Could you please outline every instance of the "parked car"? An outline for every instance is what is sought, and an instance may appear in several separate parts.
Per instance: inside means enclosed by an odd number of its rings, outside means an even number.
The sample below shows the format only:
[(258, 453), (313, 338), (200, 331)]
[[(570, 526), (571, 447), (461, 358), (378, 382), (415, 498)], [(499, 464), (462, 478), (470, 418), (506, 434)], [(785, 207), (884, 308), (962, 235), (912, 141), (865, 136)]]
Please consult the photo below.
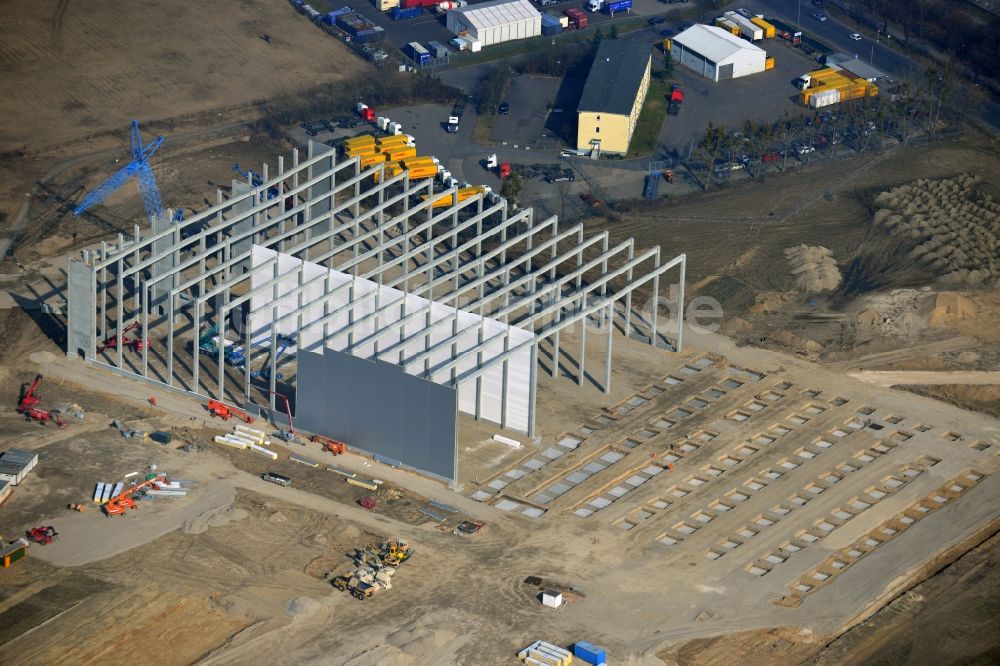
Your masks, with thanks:
[(661, 24), (666, 22), (666, 18), (656, 16), (649, 19), (648, 22), (649, 25), (656, 25)]
[(671, 29), (667, 28), (659, 31), (659, 35), (662, 37), (671, 37), (674, 33), (675, 32)]
[(825, 4), (823, 0), (812, 0), (812, 5), (817, 7), (821, 7)]
[(862, 37), (859, 33), (849, 33), (849, 38), (854, 41), (861, 41)]
[(538, 4), (543, 7), (545, 7), (557, 4), (557, 0), (538, 0)]
[(510, 105), (506, 102), (502, 102), (499, 107), (499, 115), (506, 115), (509, 113)]
[(815, 146), (804, 144), (797, 147), (797, 151), (799, 155), (803, 155), (815, 152)]
[(822, 12), (814, 12), (809, 15), (816, 20), (821, 22), (825, 22), (827, 20), (827, 16)]
[(778, 153), (772, 152), (770, 153), (765, 153), (762, 157), (762, 161), (766, 163), (776, 162), (782, 158)]

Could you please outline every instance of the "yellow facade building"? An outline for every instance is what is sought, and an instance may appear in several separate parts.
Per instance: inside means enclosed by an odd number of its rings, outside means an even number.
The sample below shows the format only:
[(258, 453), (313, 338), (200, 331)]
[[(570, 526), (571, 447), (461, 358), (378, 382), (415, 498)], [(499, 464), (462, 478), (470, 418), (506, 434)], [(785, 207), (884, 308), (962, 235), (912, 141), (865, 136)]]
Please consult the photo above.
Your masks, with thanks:
[(593, 150), (597, 153), (626, 154), (633, 134), (649, 87), (651, 70), (651, 52), (649, 44), (636, 43), (619, 40), (604, 40), (599, 47), (585, 85), (578, 108), (577, 149), (582, 150)]

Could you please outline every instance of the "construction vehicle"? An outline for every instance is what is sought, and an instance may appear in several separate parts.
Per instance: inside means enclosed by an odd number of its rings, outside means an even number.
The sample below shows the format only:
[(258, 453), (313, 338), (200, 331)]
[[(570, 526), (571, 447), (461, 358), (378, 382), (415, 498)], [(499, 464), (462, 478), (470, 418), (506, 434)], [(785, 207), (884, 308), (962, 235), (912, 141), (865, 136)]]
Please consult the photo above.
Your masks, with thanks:
[[(124, 348), (130, 349), (136, 353), (141, 353), (144, 349), (148, 349), (150, 345), (149, 341), (144, 338), (142, 328), (142, 322), (135, 321), (125, 327), (120, 335), (115, 335), (108, 338), (98, 347), (97, 352), (101, 353), (109, 349), (113, 349), (117, 348), (119, 344)], [(140, 331), (135, 338), (127, 338), (126, 334), (136, 330)]]
[[(285, 352), (289, 346), (294, 346), (296, 343), (294, 335), (286, 335), (278, 333), (276, 336), (277, 349), (274, 353), (274, 365), (277, 369), (281, 357)], [(266, 361), (260, 370), (251, 371), (250, 376), (254, 379), (261, 378), (269, 381), (271, 372), (271, 361)], [(283, 376), (279, 371), (276, 375), (276, 379), (282, 379)]]
[(293, 419), (288, 398), (284, 395), (275, 391), (270, 391), (271, 394), (279, 397), (284, 401), (286, 415), (289, 423), (289, 431), (279, 430), (271, 434), (274, 437), (289, 443), (297, 441), (297, 438), (294, 429)]
[(668, 109), (668, 115), (679, 115), (680, 109), (684, 99), (684, 93), (681, 87), (674, 83), (671, 87), (670, 99)]
[(343, 442), (334, 439), (319, 435), (313, 435), (310, 439), (311, 442), (316, 443), (320, 443), (324, 452), (330, 453), (333, 455), (340, 455), (345, 453), (347, 449), (347, 445)]
[(413, 552), (408, 543), (401, 539), (387, 540), (380, 543), (378, 553), (379, 557), (385, 566), (397, 566), (407, 560), (412, 556)]
[(460, 98), (454, 105), (451, 114), (448, 118), (446, 129), (447, 133), (457, 133), (459, 129), (459, 124), (464, 112), (465, 104), (464, 99)]
[(392, 589), (392, 579), (399, 564), (409, 559), (413, 551), (405, 541), (396, 540), (384, 540), (376, 546), (367, 546), (356, 551), (354, 564), (356, 568), (352, 573), (337, 576), (331, 583), (338, 590), (350, 592), (357, 599), (364, 600), (382, 590)]
[(231, 341), (222, 339), (217, 335), (218, 331), (218, 324), (213, 324), (198, 338), (198, 347), (201, 352), (215, 358), (218, 354), (220, 341), (225, 346), (224, 359), (227, 363), (241, 369), (243, 368), (246, 360), (246, 351), (242, 345), (237, 345)]
[(55, 422), (60, 429), (67, 427), (67, 423), (63, 421), (56, 415), (39, 407), (41, 398), (37, 392), (43, 377), (40, 373), (26, 389), (22, 384), (22, 391), (16, 411), (24, 415), (28, 421), (33, 420), (38, 421), (40, 425), (45, 425), (51, 420)]
[(151, 487), (158, 483), (165, 481), (166, 477), (163, 475), (149, 474), (144, 481), (126, 488), (117, 495), (109, 499), (102, 507), (102, 511), (109, 517), (116, 515), (124, 515), (127, 509), (136, 509), (137, 506), (132, 496), (146, 488)]
[(42, 526), (40, 527), (36, 527), (27, 532), (27, 536), (30, 541), (42, 545), (48, 545), (52, 543), (58, 535), (58, 533), (53, 526)]
[(248, 424), (252, 424), (255, 420), (247, 413), (237, 408), (228, 406), (218, 400), (210, 399), (207, 403), (206, 407), (211, 417), (216, 418), (220, 418), (224, 421), (228, 421), (231, 417), (235, 416)]

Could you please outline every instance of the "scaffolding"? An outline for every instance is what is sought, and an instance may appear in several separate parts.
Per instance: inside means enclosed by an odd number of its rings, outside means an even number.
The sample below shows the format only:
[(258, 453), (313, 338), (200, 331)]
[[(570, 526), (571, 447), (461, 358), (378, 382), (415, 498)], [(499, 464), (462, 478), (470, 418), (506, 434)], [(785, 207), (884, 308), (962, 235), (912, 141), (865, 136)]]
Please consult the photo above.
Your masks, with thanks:
[[(608, 231), (587, 237), (581, 223), (562, 229), (555, 216), (536, 221), (532, 208), (512, 212), (507, 201), (489, 191), (461, 201), (456, 187), (441, 187), (435, 179), (410, 180), (406, 172), (386, 178), (381, 164), (363, 170), (357, 158), (339, 162), (333, 149), (310, 142), (305, 160), (294, 150), (288, 167), (280, 156), (273, 177), (265, 164), (261, 184), (234, 182), (230, 195), (218, 191), (216, 205), (176, 225), (169, 214), (154, 220), (144, 236), (137, 225), (131, 238), (122, 236), (70, 262), (67, 355), (194, 396), (275, 408), (279, 359), (286, 370), (284, 392), (293, 391), (296, 349), (281, 357), (255, 346), (248, 320), (267, 310), (265, 339), (276, 350), (282, 329), (315, 334), (323, 347), (335, 337), (348, 337), (348, 352), (404, 366), (409, 373), (456, 388), (476, 384), (474, 417), (482, 416), (482, 376), (500, 366), (506, 379), (511, 358), (526, 351), (531, 355), (527, 433), (533, 436), (539, 346), (546, 343), (552, 352), (551, 374), (557, 375), (561, 332), (579, 326), (576, 382), (583, 384), (587, 326), (596, 322), (607, 336), (602, 390), (610, 391), (613, 331), (679, 351), (682, 344), (682, 316), (673, 317), (668, 334), (661, 333), (655, 304), (648, 316), (632, 311), (633, 294), (639, 289), (651, 290), (653, 304), (660, 302), (660, 280), (668, 270), (677, 269), (678, 296), (671, 305), (675, 313), (683, 312), (685, 255), (665, 260), (659, 247), (639, 250), (632, 239), (612, 245)], [(333, 287), (329, 274), (307, 277), (307, 267), (317, 265), (429, 300), (428, 304), (408, 312), (400, 301), (381, 303), (372, 293), (358, 294), (352, 281)], [(131, 353), (120, 344), (98, 353), (98, 342), (123, 330), (132, 321), (141, 321), (143, 334), (150, 343)], [(487, 337), (482, 322), (476, 330), (456, 324), (463, 311), (504, 324), (504, 329)], [(200, 350), (199, 338), (209, 325), (215, 325), (218, 347), (210, 357)], [(227, 364), (227, 349), (243, 346), (243, 364)], [(432, 304), (447, 305), (454, 316), (432, 319)], [(275, 301), (298, 299), (291, 311), (279, 312)], [(282, 255), (296, 259), (292, 270), (278, 270)], [(268, 373), (252, 372), (251, 365), (266, 358)], [(254, 261), (254, 248), (275, 251), (267, 258)], [(530, 332), (530, 338), (514, 343), (516, 328)], [(432, 205), (444, 196), (454, 203), (445, 207)], [(475, 345), (459, 345), (475, 333)], [(503, 352), (486, 354), (501, 342)], [(419, 352), (408, 351), (422, 341)]]

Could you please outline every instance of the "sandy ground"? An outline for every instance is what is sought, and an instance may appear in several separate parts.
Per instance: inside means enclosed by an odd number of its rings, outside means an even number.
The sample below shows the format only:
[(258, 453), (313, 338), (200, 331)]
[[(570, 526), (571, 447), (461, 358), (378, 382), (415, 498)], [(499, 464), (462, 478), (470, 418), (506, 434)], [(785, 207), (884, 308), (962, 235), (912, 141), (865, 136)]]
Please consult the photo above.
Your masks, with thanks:
[[(250, 105), (279, 92), (292, 92), (300, 87), (332, 82), (361, 70), (363, 62), (284, 2), (252, 0), (236, 3), (178, 3), (159, 0), (131, 5), (123, 12), (120, 3), (105, 0), (85, 2), (64, 0), (50, 3), (8, 2), (5, 7), (0, 53), (0, 71), (8, 85), (3, 119), (0, 123), (0, 152), (19, 150), (33, 152), (62, 145), (98, 133), (126, 128), (131, 117), (146, 123)], [(273, 38), (269, 45), (261, 38), (265, 32)]]

